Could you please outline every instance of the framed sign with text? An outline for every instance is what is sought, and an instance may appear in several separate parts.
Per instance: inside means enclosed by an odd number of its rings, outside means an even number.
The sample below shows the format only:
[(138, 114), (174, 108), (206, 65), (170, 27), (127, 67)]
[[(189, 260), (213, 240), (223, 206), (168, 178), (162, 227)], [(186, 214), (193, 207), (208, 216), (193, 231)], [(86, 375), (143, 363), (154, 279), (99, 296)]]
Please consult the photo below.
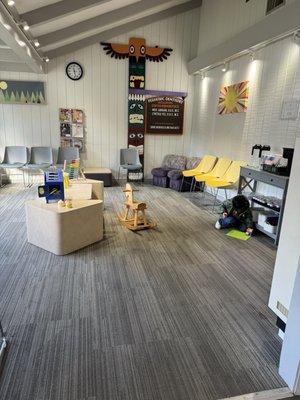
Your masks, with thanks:
[(184, 98), (176, 96), (159, 96), (155, 97), (148, 97), (146, 100), (146, 134), (176, 134), (181, 135), (183, 132), (184, 108)]

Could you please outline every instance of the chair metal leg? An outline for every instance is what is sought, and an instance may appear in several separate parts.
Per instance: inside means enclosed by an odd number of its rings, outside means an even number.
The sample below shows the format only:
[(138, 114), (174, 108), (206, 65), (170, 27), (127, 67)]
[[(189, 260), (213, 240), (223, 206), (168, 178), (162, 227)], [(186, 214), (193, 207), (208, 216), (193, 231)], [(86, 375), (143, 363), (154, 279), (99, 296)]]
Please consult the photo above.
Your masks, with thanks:
[(118, 171), (118, 176), (117, 180), (119, 181), (120, 177), (120, 167), (121, 169), (120, 165)]
[(30, 172), (28, 168), (27, 171), (27, 187), (30, 187)]
[(194, 191), (193, 190), (194, 182), (195, 182), (195, 178), (193, 176), (192, 179), (190, 186), (190, 192)]
[(226, 200), (228, 200), (227, 191), (226, 187), (224, 190), (225, 190), (225, 196)]
[(141, 185), (144, 181), (144, 172), (142, 168), (141, 168), (139, 173), (141, 174), (141, 179), (139, 181)]
[(25, 181), (25, 177), (24, 170), (22, 169), (23, 183), (24, 189), (26, 186)]
[(205, 191), (206, 187), (206, 183), (204, 182), (202, 182), (202, 188), (203, 194), (203, 198), (204, 200), (206, 193), (206, 189)]
[(183, 175), (180, 187), (180, 193), (182, 190), (184, 181), (184, 177)]
[(197, 182), (194, 178), (194, 180), (192, 184), (192, 191), (195, 191), (197, 187)]
[(214, 212), (215, 207), (217, 200), (217, 199), (219, 188), (217, 188), (216, 194), (214, 200), (214, 202), (212, 212)]

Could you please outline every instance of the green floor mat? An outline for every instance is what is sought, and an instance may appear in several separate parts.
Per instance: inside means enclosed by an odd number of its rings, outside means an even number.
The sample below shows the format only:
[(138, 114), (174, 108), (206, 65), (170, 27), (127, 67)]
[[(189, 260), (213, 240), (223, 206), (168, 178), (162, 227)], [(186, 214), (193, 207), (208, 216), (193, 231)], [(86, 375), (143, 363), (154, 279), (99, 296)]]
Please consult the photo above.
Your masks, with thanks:
[(241, 240), (246, 241), (250, 239), (250, 235), (249, 237), (245, 232), (242, 232), (238, 230), (232, 230), (230, 231), (226, 234), (227, 236), (235, 238)]

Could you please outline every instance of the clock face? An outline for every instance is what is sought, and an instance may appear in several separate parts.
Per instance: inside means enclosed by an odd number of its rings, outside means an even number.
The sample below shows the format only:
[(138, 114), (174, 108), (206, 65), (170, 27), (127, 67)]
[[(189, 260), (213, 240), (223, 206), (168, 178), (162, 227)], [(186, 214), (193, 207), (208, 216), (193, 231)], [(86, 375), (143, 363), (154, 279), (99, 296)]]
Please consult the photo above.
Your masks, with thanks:
[(66, 70), (66, 72), (68, 77), (73, 80), (79, 80), (83, 75), (83, 69), (81, 65), (79, 63), (75, 62), (71, 62), (67, 65)]

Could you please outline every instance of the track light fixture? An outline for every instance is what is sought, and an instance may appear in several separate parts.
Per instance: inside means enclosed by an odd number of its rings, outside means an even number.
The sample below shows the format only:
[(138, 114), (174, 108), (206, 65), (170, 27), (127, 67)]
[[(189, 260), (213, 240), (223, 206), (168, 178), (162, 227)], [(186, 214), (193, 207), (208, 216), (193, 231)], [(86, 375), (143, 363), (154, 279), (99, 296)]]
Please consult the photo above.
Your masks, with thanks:
[(13, 7), (15, 5), (15, 1), (11, 0), (8, 0), (7, 2), (8, 6)]
[(294, 32), (293, 36), (293, 40), (297, 43), (300, 43), (300, 31), (295, 31), (297, 32)]
[(30, 28), (27, 22), (25, 21), (19, 20), (21, 21), (16, 22), (18, 26), (22, 28), (24, 31), (28, 31)]
[(35, 47), (39, 47), (40, 45), (40, 44), (38, 40), (34, 40), (33, 43)]
[(226, 72), (228, 69), (228, 62), (227, 62), (223, 64), (222, 68), (222, 72)]
[(46, 56), (45, 58), (44, 56), (44, 61), (47, 63), (51, 60)]
[(252, 47), (253, 48), (248, 48), (239, 53), (234, 54), (229, 58), (227, 58), (228, 61), (219, 60), (214, 64), (205, 66), (204, 68), (207, 72), (215, 68), (221, 68), (222, 72), (226, 72), (228, 70), (230, 61), (238, 59), (246, 55), (249, 56), (251, 61), (255, 61), (257, 58), (257, 53), (258, 51), (267, 47), (275, 43), (284, 39), (288, 38), (300, 46), (300, 29), (292, 32), (289, 32), (279, 37), (276, 37), (270, 40)]

